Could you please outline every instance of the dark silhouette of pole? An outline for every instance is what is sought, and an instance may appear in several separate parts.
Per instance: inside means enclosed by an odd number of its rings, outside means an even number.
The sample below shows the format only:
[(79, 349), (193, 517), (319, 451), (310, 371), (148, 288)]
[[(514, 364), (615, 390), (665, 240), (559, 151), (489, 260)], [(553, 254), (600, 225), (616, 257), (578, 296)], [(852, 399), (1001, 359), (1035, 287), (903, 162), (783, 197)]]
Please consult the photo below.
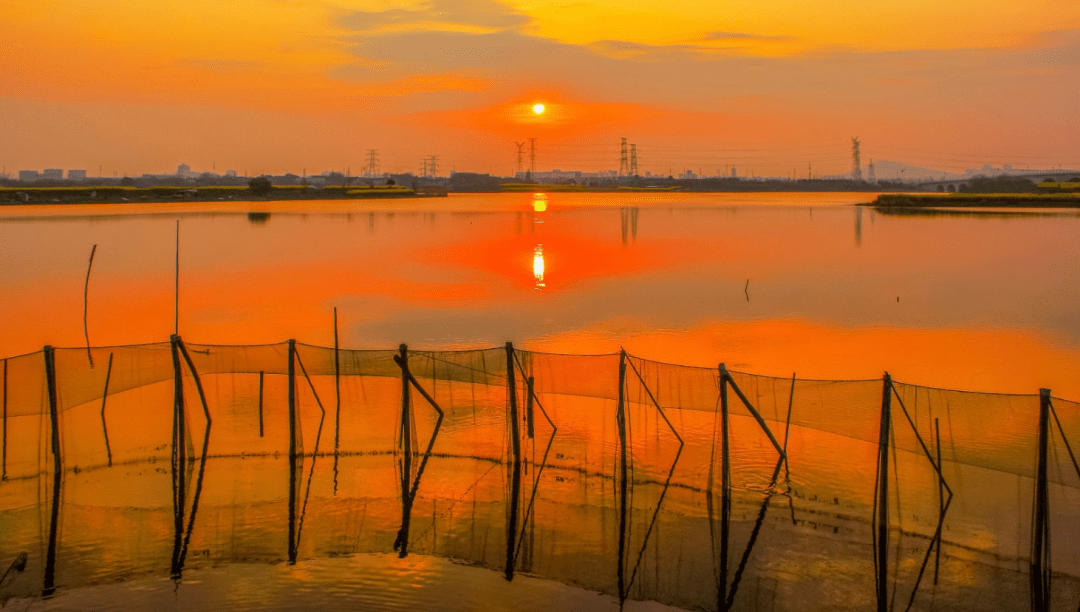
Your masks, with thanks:
[(49, 405), (51, 429), (51, 449), (53, 457), (53, 480), (49, 535), (43, 584), (42, 598), (50, 598), (55, 592), (55, 574), (58, 538), (58, 526), (62, 481), (61, 449), (59, 427), (59, 417), (54, 348), (50, 346), (44, 346), (43, 353), (45, 364), (47, 390)]
[(876, 532), (874, 540), (877, 608), (879, 612), (888, 612), (888, 601), (887, 584), (889, 527), (888, 504), (888, 490), (889, 478), (888, 463), (891, 416), (892, 378), (886, 371), (883, 378), (883, 388), (880, 424), (874, 523)]
[(514, 366), (514, 348), (511, 342), (505, 344), (506, 359), (510, 430), (513, 457), (510, 508), (508, 523), (507, 544), (507, 554), (505, 572), (505, 577), (508, 581), (513, 579), (515, 560), (515, 546), (517, 538), (517, 534), (522, 464), (520, 442), (520, 425), (518, 412), (516, 392), (516, 380)]

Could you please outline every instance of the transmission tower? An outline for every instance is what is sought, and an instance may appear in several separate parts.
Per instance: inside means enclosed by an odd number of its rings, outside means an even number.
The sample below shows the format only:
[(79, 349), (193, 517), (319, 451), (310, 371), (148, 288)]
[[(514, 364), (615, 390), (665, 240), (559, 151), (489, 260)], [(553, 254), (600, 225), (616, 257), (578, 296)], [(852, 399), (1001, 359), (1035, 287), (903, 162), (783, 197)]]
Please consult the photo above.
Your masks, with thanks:
[(433, 178), (437, 177), (438, 162), (438, 158), (435, 154), (428, 157), (428, 168), (430, 172), (430, 176)]
[(527, 142), (514, 142), (517, 147), (517, 173), (520, 174), (524, 171), (523, 167), (523, 163), (524, 147)]
[(536, 157), (536, 144), (537, 138), (534, 137), (529, 139), (530, 147), (530, 173), (535, 173), (536, 169), (535, 161)]
[(422, 158), (422, 162), (420, 172), (421, 177), (428, 177), (428, 158)]
[(618, 175), (621, 176), (626, 176), (629, 171), (629, 166), (627, 146), (627, 140), (625, 137), (621, 139), (621, 148), (620, 165)]
[(369, 149), (367, 153), (368, 160), (367, 161), (367, 166), (365, 170), (366, 177), (374, 177), (377, 171), (378, 151), (375, 149)]
[(852, 180), (856, 182), (862, 182), (862, 176), (860, 156), (860, 143), (858, 137), (852, 138), (853, 148), (853, 163)]
[(868, 168), (868, 181), (872, 183), (876, 183), (875, 170), (875, 166), (873, 161), (871, 158)]
[(638, 165), (636, 144), (631, 144), (631, 150), (629, 170), (629, 175), (634, 177), (638, 176)]

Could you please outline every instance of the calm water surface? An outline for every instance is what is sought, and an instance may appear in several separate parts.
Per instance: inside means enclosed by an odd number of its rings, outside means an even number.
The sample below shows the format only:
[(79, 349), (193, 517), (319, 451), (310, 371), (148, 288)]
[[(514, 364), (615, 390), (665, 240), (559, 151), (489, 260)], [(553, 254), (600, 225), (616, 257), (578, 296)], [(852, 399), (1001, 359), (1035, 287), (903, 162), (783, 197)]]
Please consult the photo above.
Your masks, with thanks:
[[(865, 194), (457, 194), (449, 198), (400, 202), (244, 203), (0, 208), (0, 355), (15, 355), (53, 346), (114, 345), (165, 341), (173, 330), (177, 226), (179, 220), (179, 332), (188, 343), (257, 344), (292, 339), (332, 347), (333, 309), (337, 307), (342, 347), (460, 349), (497, 346), (508, 340), (526, 350), (581, 354), (628, 352), (647, 359), (806, 379), (873, 379), (888, 369), (896, 379), (928, 386), (1030, 394), (1049, 386), (1057, 397), (1080, 398), (1080, 215), (1068, 211), (885, 215), (855, 204), (872, 198)], [(403, 514), (393, 435), (400, 382), (362, 377), (349, 383), (342, 434), (357, 452), (337, 462), (308, 456), (297, 469), (307, 521), (294, 551), (289, 486), (284, 403), (267, 401), (267, 438), (251, 433), (262, 384), (249, 373), (206, 376), (216, 419), (208, 457), (194, 424), (187, 486), (201, 497), (185, 499), (185, 570), (175, 572), (175, 497), (167, 450), (172, 386), (167, 382), (110, 398), (114, 450), (141, 459), (102, 468), (97, 403), (64, 414), (67, 460), (59, 518), (49, 519), (52, 483), (45, 417), (21, 416), (11, 435), (47, 475), (0, 482), (0, 573), (18, 552), (29, 552), (28, 570), (0, 581), (0, 602), (22, 609), (404, 609), (463, 610), (619, 609), (614, 559), (620, 559), (613, 401), (543, 395), (561, 432), (544, 471), (526, 489), (542, 492), (523, 527), (515, 582), (504, 581), (508, 477), (503, 388), (441, 385), (451, 411), (412, 513), (411, 555), (401, 560), (390, 550)], [(873, 606), (869, 517), (874, 479), (874, 417), (865, 435), (836, 435), (823, 423), (791, 431), (792, 487), (785, 496), (765, 495), (773, 453), (745, 414), (735, 420), (736, 483), (732, 522), (731, 570), (743, 578), (735, 610), (866, 609)], [(717, 573), (714, 499), (700, 488), (715, 452), (713, 413), (685, 411), (673, 418), (687, 440), (686, 455), (672, 453), (672, 438), (645, 402), (632, 414), (635, 467), (626, 538), (638, 556), (627, 609), (687, 608), (715, 609)], [(909, 389), (904, 394), (934, 416), (954, 410), (943, 473), (963, 493), (951, 510), (939, 585), (919, 591), (916, 609), (986, 609), (1027, 599), (1026, 567), (1032, 486), (1027, 465), (1032, 427), (1022, 418), (1001, 434), (1016, 447), (974, 462), (954, 452), (978, 425), (979, 404)], [(896, 541), (894, 590), (905, 602), (937, 517), (938, 491), (922, 456), (906, 451), (896, 462), (895, 531), (922, 534)], [(1053, 474), (1056, 525), (1066, 525), (1080, 501), (1068, 472)], [(56, 592), (41, 592), (45, 535), (60, 523)], [(302, 440), (309, 454), (324, 432), (310, 396), (305, 395)], [(750, 395), (780, 415), (789, 388), (764, 380)], [(873, 407), (880, 383), (853, 383), (835, 397)], [(1056, 569), (1080, 575), (1080, 546), (1056, 545)], [(1059, 403), (1066, 431), (1080, 432), (1080, 406)], [(1054, 597), (1073, 606), (1080, 582), (1061, 578)], [(995, 415), (1024, 414), (1025, 398), (1001, 398)], [(532, 441), (526, 472), (545, 465), (542, 442)], [(310, 389), (332, 398), (333, 379), (323, 373)], [(800, 391), (799, 400), (819, 409), (833, 405)], [(87, 260), (95, 252), (82, 325)], [(418, 422), (421, 439), (434, 425), (429, 414)], [(267, 387), (283, 397), (284, 382), (268, 377)]]
[(873, 378), (888, 370), (895, 378), (933, 386), (1028, 393), (1047, 386), (1060, 396), (1080, 398), (1080, 217), (1075, 212), (892, 216), (849, 205), (872, 198), (866, 194), (456, 194), (447, 199), (378, 203), (252, 203), (42, 208), (10, 207), (0, 212), (1, 353), (10, 355), (37, 350), (43, 345), (77, 346), (83, 343), (83, 288), (90, 249), (97, 244), (88, 298), (88, 331), (92, 345), (162, 341), (173, 329), (175, 222), (180, 221), (180, 332), (188, 340), (215, 343), (277, 342), (287, 338), (332, 345), (332, 308), (338, 307), (343, 347), (393, 347), (402, 341), (419, 348), (487, 347), (511, 340), (525, 348), (576, 353), (612, 352), (622, 346), (633, 354), (664, 361), (712, 366), (721, 361), (756, 373), (824, 378)]

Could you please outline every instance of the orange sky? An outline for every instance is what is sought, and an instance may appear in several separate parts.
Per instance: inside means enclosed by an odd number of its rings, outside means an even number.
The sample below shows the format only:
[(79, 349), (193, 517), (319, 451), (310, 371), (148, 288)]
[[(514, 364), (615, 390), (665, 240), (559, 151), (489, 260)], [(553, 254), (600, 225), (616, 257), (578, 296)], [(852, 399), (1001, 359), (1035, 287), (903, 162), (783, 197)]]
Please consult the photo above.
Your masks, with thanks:
[[(730, 0), (721, 7), (711, 0), (461, 1), (242, 0), (226, 3), (197, 0), (181, 4), (137, 0), (24, 2), (0, 0), (0, 138), (3, 169), (58, 167), (126, 174), (172, 171), (181, 162), (200, 170), (267, 172), (361, 169), (367, 148), (379, 149), (382, 171), (415, 171), (423, 155), (439, 155), (441, 168), (507, 173), (514, 171), (517, 141), (538, 137), (537, 169), (616, 169), (620, 136), (638, 144), (642, 172), (738, 166), (748, 173), (781, 175), (812, 162), (820, 175), (849, 171), (849, 137), (861, 136), (864, 160), (895, 160), (946, 170), (1006, 163), (1027, 167), (1080, 166), (1080, 99), (1076, 83), (1080, 64), (1080, 4), (1070, 0), (953, 2)], [(539, 118), (527, 111), (538, 100), (549, 110)]]

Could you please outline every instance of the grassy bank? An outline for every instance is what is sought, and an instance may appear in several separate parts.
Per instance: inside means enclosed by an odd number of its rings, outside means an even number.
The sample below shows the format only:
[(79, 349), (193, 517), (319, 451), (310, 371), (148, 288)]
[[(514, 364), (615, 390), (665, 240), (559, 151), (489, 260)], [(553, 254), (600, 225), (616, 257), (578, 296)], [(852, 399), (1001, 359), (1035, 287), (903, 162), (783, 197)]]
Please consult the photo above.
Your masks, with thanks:
[(884, 208), (924, 208), (963, 207), (1004, 208), (1037, 208), (1080, 207), (1080, 194), (1074, 193), (1028, 194), (991, 194), (969, 193), (952, 193), (948, 194), (880, 194), (872, 205)]
[(312, 188), (296, 185), (284, 186), (274, 186), (268, 195), (257, 196), (246, 186), (180, 187), (151, 187), (147, 188), (114, 186), (104, 187), (22, 187), (16, 188), (0, 187), (0, 204), (82, 204), (136, 202), (145, 203), (162, 202), (261, 201), (395, 198), (418, 197), (414, 190), (399, 186), (363, 186)]

